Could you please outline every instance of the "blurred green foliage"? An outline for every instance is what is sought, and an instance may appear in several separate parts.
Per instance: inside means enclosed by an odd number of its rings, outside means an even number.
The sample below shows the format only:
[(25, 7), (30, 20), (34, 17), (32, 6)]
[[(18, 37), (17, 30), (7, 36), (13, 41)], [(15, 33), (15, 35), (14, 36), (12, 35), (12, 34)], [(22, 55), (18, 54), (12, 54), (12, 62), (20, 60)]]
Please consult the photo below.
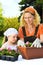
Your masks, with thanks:
[(3, 17), (2, 20), (0, 17), (0, 31), (4, 31), (3, 32), (7, 29), (13, 27), (11, 28), (16, 28), (18, 30), (20, 22), (19, 24), (18, 19), (18, 17), (10, 18)]
[(14, 17), (10, 18), (8, 16), (8, 18), (4, 16), (3, 17), (3, 12), (2, 3), (0, 3), (0, 35), (2, 35), (2, 31), (3, 32), (7, 29), (13, 27), (11, 28), (16, 28), (18, 31), (19, 26), (18, 17)]
[(0, 48), (2, 46), (2, 42), (3, 38), (1, 35), (0, 40)]

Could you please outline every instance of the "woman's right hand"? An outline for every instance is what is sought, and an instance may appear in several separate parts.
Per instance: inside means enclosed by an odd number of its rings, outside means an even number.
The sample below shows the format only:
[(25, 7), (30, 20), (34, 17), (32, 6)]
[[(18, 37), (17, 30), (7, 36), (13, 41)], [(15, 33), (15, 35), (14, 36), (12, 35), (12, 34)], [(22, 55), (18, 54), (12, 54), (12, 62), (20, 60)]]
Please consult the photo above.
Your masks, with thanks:
[(17, 45), (18, 46), (26, 47), (25, 46), (25, 44), (23, 40), (18, 40)]

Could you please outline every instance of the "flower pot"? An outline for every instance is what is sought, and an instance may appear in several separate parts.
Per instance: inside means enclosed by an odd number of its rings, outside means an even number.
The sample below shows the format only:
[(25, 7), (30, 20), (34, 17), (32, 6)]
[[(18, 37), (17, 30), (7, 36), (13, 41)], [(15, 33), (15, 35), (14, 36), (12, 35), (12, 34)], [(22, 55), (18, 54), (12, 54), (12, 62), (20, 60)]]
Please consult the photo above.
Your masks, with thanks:
[(18, 48), (23, 58), (28, 59), (39, 58), (43, 58), (43, 46), (42, 48), (30, 47), (23, 47), (19, 46)]

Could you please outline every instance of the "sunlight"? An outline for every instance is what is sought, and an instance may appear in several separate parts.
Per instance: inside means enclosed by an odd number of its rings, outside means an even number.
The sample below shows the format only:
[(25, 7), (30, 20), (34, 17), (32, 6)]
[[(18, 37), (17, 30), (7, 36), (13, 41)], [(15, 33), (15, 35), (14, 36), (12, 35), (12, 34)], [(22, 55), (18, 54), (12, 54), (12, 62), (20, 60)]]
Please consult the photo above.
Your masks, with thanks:
[(4, 16), (9, 17), (19, 16), (20, 15), (20, 11), (19, 7), (18, 2), (20, 2), (20, 0), (0, 0), (1, 4), (2, 2), (3, 14)]

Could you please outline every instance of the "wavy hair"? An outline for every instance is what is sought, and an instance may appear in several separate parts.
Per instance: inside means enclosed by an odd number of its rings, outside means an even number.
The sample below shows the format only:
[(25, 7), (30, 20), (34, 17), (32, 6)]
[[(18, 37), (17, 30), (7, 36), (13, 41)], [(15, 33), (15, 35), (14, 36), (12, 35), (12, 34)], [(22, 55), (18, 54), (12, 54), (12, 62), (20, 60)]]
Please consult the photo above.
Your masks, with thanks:
[[(39, 25), (41, 20), (40, 16), (36, 10), (35, 11), (35, 15), (34, 16), (35, 18), (33, 23), (35, 26)], [(24, 20), (24, 16), (25, 12), (24, 12), (21, 17), (20, 20), (20, 26), (23, 27), (21, 26), (26, 26), (27, 25), (25, 21)]]

